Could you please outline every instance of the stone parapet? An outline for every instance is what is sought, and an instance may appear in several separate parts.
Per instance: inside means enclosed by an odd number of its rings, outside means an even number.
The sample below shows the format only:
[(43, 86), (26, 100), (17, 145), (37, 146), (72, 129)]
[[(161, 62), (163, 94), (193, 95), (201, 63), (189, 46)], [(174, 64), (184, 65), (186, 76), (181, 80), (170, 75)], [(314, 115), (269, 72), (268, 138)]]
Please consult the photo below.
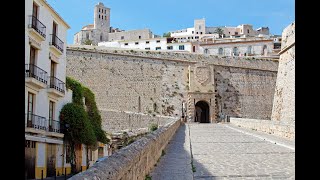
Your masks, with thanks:
[(107, 110), (103, 110), (99, 112), (101, 113), (101, 115), (104, 120), (102, 123), (102, 128), (108, 133), (113, 133), (123, 131), (131, 131), (138, 134), (148, 131), (148, 127), (152, 124), (156, 124), (161, 127), (162, 126), (173, 121), (178, 118), (167, 116), (154, 115), (148, 114), (131, 112), (117, 111)]
[(181, 121), (177, 119), (169, 123), (164, 126), (140, 139), (109, 156), (104, 160), (100, 162), (95, 164), (87, 170), (72, 177), (68, 180), (82, 180), (105, 179), (116, 180), (125, 179), (129, 179), (144, 180), (146, 175), (149, 174), (160, 157), (164, 149), (180, 125)]
[(245, 128), (254, 130), (271, 134), (284, 138), (291, 140), (295, 140), (295, 124), (291, 123), (292, 124), (279, 121), (266, 120), (256, 119), (234, 118), (230, 118), (230, 123), (236, 125), (236, 126), (240, 126)]

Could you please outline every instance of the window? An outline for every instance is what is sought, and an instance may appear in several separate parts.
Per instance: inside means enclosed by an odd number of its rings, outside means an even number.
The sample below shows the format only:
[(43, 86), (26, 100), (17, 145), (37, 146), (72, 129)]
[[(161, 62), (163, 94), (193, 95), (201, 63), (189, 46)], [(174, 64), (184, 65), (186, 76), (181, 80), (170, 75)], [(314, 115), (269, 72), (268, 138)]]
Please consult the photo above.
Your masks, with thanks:
[(135, 42), (135, 45), (138, 45), (139, 43), (140, 42)]
[(238, 32), (235, 32), (235, 35), (238, 35)]
[(28, 101), (27, 112), (29, 116), (28, 115), (28, 120), (31, 120), (31, 114), (35, 113), (34, 112), (34, 103), (35, 95), (32, 93), (28, 92)]
[(125, 39), (124, 38), (124, 36), (121, 36), (121, 40)]
[(204, 49), (204, 54), (208, 54), (209, 52), (209, 50), (208, 49)]
[[(35, 64), (36, 54), (36, 49), (32, 46), (30, 46), (30, 64), (35, 65), (36, 63)], [(34, 71), (33, 70), (33, 68), (28, 69), (31, 71)], [(29, 72), (31, 73), (33, 72)]]
[(179, 45), (179, 50), (184, 50), (184, 45)]
[(50, 76), (55, 77), (55, 67), (56, 63), (52, 61), (51, 60), (50, 72)]
[(99, 20), (100, 18), (100, 13), (99, 15)]
[(125, 46), (129, 44), (127, 43), (124, 44)]
[(100, 37), (100, 41), (103, 41), (103, 33), (101, 33)]
[(239, 55), (237, 54), (238, 52), (238, 48), (236, 47), (235, 47), (234, 46), (233, 51), (234, 56), (235, 56)]
[(55, 37), (57, 34), (57, 22), (56, 24), (53, 20), (53, 24), (52, 35), (53, 33), (52, 38), (52, 44), (54, 44), (55, 46), (56, 42), (56, 37)]
[(86, 39), (89, 39), (89, 32), (86, 32)]
[(160, 40), (157, 40), (156, 43), (160, 43)]
[(105, 20), (107, 20), (107, 17), (105, 15)]
[(249, 33), (249, 29), (248, 28), (247, 33)]
[(141, 36), (139, 36), (139, 39), (141, 39)]
[(168, 51), (169, 50), (172, 50), (173, 48), (173, 46), (167, 46)]
[(247, 50), (247, 54), (251, 54), (252, 52), (252, 46), (248, 46)]
[(150, 50), (150, 48), (145, 48), (145, 50)]
[(55, 103), (53, 101), (49, 101), (49, 128), (52, 128), (52, 126), (54, 118), (54, 113)]
[(192, 31), (192, 34), (194, 34), (194, 31)]
[(102, 18), (103, 20), (103, 16), (101, 16)]
[(199, 33), (202, 34), (202, 32)]
[(199, 25), (199, 30), (201, 30), (201, 25)]
[(219, 48), (218, 50), (218, 54), (221, 55), (223, 55), (223, 48)]
[(146, 41), (146, 44), (149, 44), (149, 41)]
[(161, 50), (161, 47), (156, 47), (156, 50)]
[(25, 141), (25, 147), (28, 148), (36, 148), (36, 141), (26, 140)]
[(195, 36), (195, 39), (199, 39), (199, 36)]
[(33, 3), (33, 8), (32, 15), (37, 18), (38, 18), (38, 7), (39, 7), (34, 1)]
[(195, 33), (198, 34), (198, 32)]
[(100, 9), (99, 7), (99, 11), (100, 13)]

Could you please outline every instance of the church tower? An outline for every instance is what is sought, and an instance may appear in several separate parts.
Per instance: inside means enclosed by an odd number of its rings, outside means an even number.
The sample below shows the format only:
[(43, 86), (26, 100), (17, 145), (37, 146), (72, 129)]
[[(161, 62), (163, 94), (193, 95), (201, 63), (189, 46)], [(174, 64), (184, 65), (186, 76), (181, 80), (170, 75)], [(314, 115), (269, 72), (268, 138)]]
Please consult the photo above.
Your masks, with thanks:
[(100, 30), (101, 33), (99, 34), (100, 38), (99, 36), (100, 41), (104, 41), (108, 40), (108, 34), (110, 31), (110, 8), (105, 7), (103, 3), (100, 2), (95, 6), (94, 11), (94, 29), (99, 30)]

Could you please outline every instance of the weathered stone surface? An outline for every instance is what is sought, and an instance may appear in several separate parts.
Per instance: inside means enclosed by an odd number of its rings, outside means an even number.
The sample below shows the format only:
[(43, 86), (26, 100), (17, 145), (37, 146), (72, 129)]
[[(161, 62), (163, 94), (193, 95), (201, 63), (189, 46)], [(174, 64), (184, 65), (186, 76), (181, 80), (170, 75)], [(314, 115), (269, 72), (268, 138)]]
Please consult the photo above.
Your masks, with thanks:
[[(222, 118), (227, 115), (239, 117), (254, 118), (258, 117), (263, 119), (270, 118), (274, 93), (276, 72), (278, 63), (271, 60), (248, 60), (241, 58), (225, 58), (209, 55), (203, 55), (187, 53), (159, 52), (117, 49), (88, 46), (69, 46), (67, 49), (67, 75), (76, 79), (92, 90), (96, 97), (97, 105), (102, 114), (104, 127), (107, 132), (113, 132), (117, 130), (143, 128), (147, 127), (150, 122), (146, 121), (143, 115), (134, 115), (134, 113), (148, 114), (154, 116), (156, 121), (158, 115), (178, 117), (182, 116), (182, 103), (188, 103), (188, 120), (194, 121), (192, 114), (195, 105), (194, 100), (202, 97), (206, 97), (207, 103), (210, 104), (210, 118), (215, 117)], [(205, 64), (199, 69), (207, 69), (199, 73), (196, 72), (199, 64)], [(119, 113), (124, 110), (126, 113)], [(150, 120), (154, 118), (146, 118)], [(131, 112), (133, 115), (129, 116)]]
[(280, 121), (265, 120), (257, 119), (234, 118), (230, 118), (230, 123), (239, 126), (250, 129), (254, 129), (254, 130), (271, 134), (284, 138), (292, 140), (296, 139), (295, 138), (295, 125), (290, 123), (290, 124)]
[(280, 53), (279, 66), (276, 86), (273, 104), (272, 115), (272, 120), (284, 122), (294, 124), (295, 120), (295, 24), (294, 22), (285, 28), (282, 34), (282, 49)]
[(131, 179), (144, 180), (146, 175), (150, 173), (159, 158), (160, 158), (162, 150), (164, 149), (176, 131), (180, 126), (180, 120), (175, 119), (175, 120), (171, 122), (164, 125), (164, 126), (127, 146), (121, 149), (110, 156), (109, 156), (104, 160), (100, 162), (95, 164), (87, 170), (74, 176), (68, 179), (73, 180), (94, 180), (98, 179), (123, 180)]

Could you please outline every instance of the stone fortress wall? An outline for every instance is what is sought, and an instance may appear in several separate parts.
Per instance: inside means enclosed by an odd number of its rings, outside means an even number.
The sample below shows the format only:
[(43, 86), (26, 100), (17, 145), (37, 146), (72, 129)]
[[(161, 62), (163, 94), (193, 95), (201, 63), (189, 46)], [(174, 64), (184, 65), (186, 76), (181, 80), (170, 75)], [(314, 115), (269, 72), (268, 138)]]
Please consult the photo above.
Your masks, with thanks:
[[(82, 46), (72, 45), (67, 48), (67, 75), (76, 79), (89, 88), (95, 93), (97, 105), (102, 114), (103, 122), (107, 131), (112, 132), (121, 129), (129, 129), (131, 120), (128, 112), (148, 114), (151, 117), (168, 116), (181, 118), (182, 112), (182, 103), (188, 101), (188, 95), (191, 86), (193, 92), (199, 91), (204, 93), (212, 91), (216, 97), (216, 101), (211, 101), (215, 106), (218, 119), (226, 115), (238, 117), (255, 118), (267, 119), (271, 117), (272, 101), (274, 93), (278, 62), (270, 60), (263, 60), (255, 59), (250, 60), (239, 57), (235, 58), (183, 53), (150, 51), (128, 50), (90, 46)], [(194, 84), (190, 80), (191, 68), (201, 62), (205, 63), (213, 69), (213, 82), (212, 90), (203, 88), (199, 85)], [(108, 112), (116, 112), (117, 118), (108, 119)], [(143, 120), (140, 124), (141, 128), (145, 128), (148, 124)], [(109, 113), (110, 117), (114, 115)], [(133, 128), (139, 128), (138, 125)]]
[(282, 36), (282, 48), (280, 53), (279, 66), (279, 72), (277, 76), (277, 81), (274, 98), (272, 113), (272, 120), (286, 122), (294, 125), (295, 119), (295, 22), (294, 22), (284, 29)]
[(276, 85), (274, 92), (274, 99), (272, 99), (272, 113), (270, 118), (266, 118), (269, 120), (260, 120), (265, 118), (259, 117), (253, 117), (256, 119), (231, 118), (230, 123), (246, 128), (253, 129), (271, 134), (292, 140), (296, 139), (295, 138), (295, 21), (289, 25), (289, 26), (285, 28), (282, 34), (282, 39), (279, 63), (279, 67), (277, 76)]

